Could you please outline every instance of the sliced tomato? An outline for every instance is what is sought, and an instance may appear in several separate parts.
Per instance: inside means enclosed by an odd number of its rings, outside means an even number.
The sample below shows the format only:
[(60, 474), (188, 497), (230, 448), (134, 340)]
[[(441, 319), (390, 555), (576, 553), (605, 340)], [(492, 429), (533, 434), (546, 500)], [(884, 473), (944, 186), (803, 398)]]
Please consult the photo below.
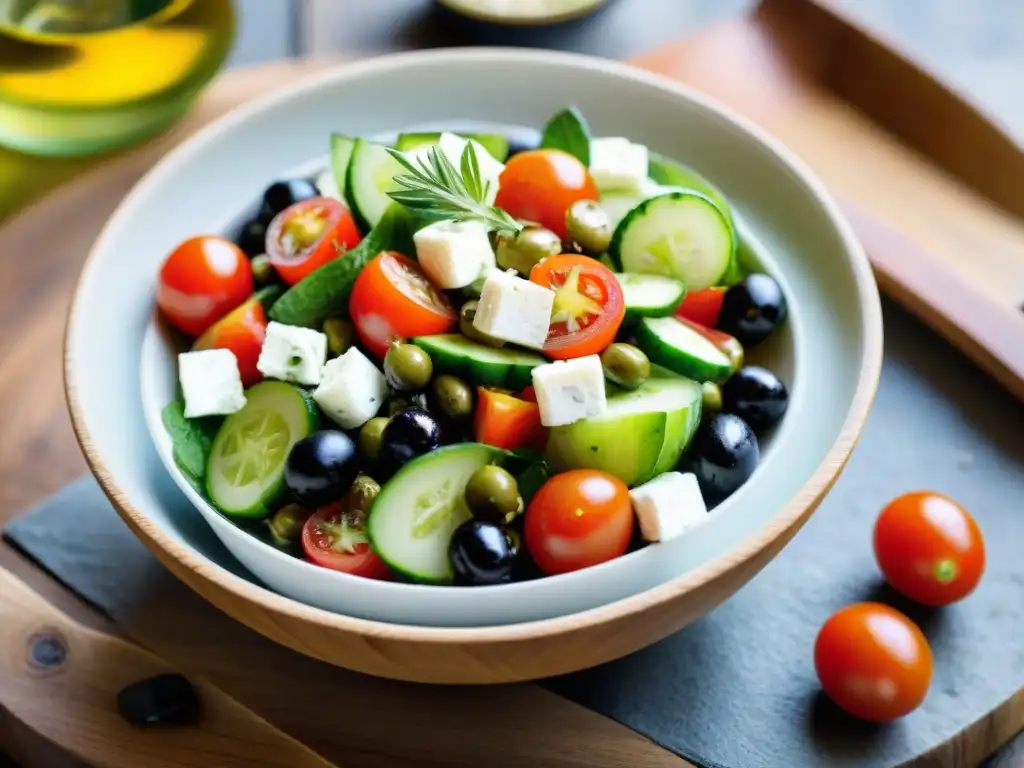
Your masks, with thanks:
[(532, 268), (530, 276), (532, 282), (552, 289), (556, 293), (550, 328), (544, 350), (546, 355), (554, 359), (568, 359), (600, 353), (613, 341), (625, 317), (625, 306), (621, 287), (611, 270), (592, 258), (575, 254), (562, 254), (545, 259)]
[(302, 545), (304, 553), (309, 560), (322, 567), (363, 577), (384, 580), (391, 579), (391, 571), (384, 562), (372, 549), (364, 528), (351, 526), (339, 513), (340, 503), (319, 508), (307, 520), (302, 529)]
[(446, 296), (429, 281), (416, 262), (396, 252), (382, 252), (367, 264), (356, 280), (350, 298), (350, 317), (362, 342), (372, 354), (383, 359), (393, 339), (406, 339), (414, 336), (438, 334), (448, 331), (456, 322), (456, 314)]
[(274, 217), (267, 230), (266, 241), (266, 254), (271, 264), (283, 280), (290, 285), (295, 284), (323, 265), (341, 256), (360, 242), (361, 237), (352, 214), (344, 203), (336, 199), (324, 197), (314, 197), (293, 204)]
[(235, 355), (243, 385), (248, 387), (261, 381), (263, 377), (257, 366), (258, 361), (266, 333), (267, 322), (264, 310), (260, 301), (255, 296), (218, 321), (200, 336), (193, 345), (193, 350), (216, 349), (227, 349)]
[(537, 402), (536, 392), (534, 386), (528, 386), (519, 393), (518, 397), (522, 400), (533, 403)]
[(717, 324), (724, 300), (726, 288), (721, 286), (715, 286), (687, 294), (675, 313), (676, 318), (692, 321), (709, 328), (714, 328)]
[(525, 447), (543, 450), (547, 437), (547, 429), (541, 425), (539, 408), (535, 401), (531, 402), (513, 396), (479, 387), (476, 408), (474, 412), (473, 425), (474, 437), (476, 441), (508, 450), (514, 450)]

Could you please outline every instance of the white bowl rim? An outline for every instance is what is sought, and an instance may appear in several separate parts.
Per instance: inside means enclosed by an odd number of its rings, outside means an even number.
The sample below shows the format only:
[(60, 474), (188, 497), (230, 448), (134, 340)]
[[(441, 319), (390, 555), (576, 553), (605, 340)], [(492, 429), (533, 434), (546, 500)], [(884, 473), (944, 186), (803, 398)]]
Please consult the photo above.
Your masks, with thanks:
[[(332, 67), (238, 106), (191, 135), (162, 157), (135, 186), (111, 215), (85, 261), (70, 304), (65, 333), (65, 387), (73, 428), (92, 472), (121, 516), (158, 558), (178, 563), (196, 571), (215, 570), (206, 577), (244, 601), (256, 602), (262, 608), (318, 625), (375, 637), (431, 643), (487, 643), (556, 635), (644, 610), (718, 578), (742, 566), (778, 538), (797, 529), (837, 479), (861, 433), (878, 385), (882, 358), (882, 324), (880, 300), (866, 253), (831, 195), (798, 157), (759, 126), (712, 98), (670, 78), (620, 62), (582, 54), (503, 47), (464, 47), (394, 53)], [(140, 189), (158, 185), (166, 171), (213, 136), (230, 129), (286, 98), (314, 91), (327, 84), (394, 67), (467, 59), (510, 63), (543, 61), (579, 67), (659, 87), (689, 100), (735, 124), (782, 159), (813, 194), (842, 239), (858, 291), (865, 345), (862, 365), (854, 395), (840, 431), (813, 475), (767, 523), (721, 556), (643, 592), (576, 613), (515, 624), (469, 627), (438, 627), (391, 623), (354, 617), (301, 603), (236, 575), (216, 563), (169, 538), (148, 516), (134, 507), (103, 462), (88, 431), (77, 392), (73, 337), (82, 285), (94, 264), (94, 259), (122, 208)], [(421, 585), (394, 585), (419, 590)]]

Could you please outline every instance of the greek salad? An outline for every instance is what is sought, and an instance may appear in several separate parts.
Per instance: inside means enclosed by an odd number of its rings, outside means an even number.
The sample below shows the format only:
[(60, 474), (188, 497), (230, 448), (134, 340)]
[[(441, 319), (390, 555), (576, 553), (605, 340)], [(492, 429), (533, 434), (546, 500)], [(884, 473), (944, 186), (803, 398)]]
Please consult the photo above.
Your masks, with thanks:
[(553, 117), (532, 147), (512, 146), (503, 134), (405, 133), (391, 145), (340, 135), (330, 136), (330, 167), (317, 176), (276, 182), (265, 190), (258, 213), (233, 236), (203, 235), (185, 240), (166, 257), (157, 279), (156, 300), (161, 316), (182, 335), (178, 396), (162, 413), (179, 468), (212, 506), (270, 544), (322, 567), (370, 578), (459, 586), (493, 585), (583, 569), (683, 535), (705, 522), (711, 509), (747, 481), (759, 462), (759, 440), (784, 417), (789, 398), (786, 386), (769, 369), (744, 363), (744, 351), (764, 342), (786, 319), (788, 305), (777, 280), (739, 264), (737, 231), (727, 202), (715, 187), (686, 167), (624, 137), (593, 137), (583, 116), (571, 107)]

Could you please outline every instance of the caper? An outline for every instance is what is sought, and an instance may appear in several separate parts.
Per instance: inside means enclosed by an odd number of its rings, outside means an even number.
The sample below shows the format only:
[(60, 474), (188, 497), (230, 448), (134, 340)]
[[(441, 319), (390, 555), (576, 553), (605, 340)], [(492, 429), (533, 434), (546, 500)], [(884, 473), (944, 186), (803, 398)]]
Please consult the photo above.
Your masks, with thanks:
[(251, 259), (251, 268), (254, 280), (259, 284), (263, 284), (269, 281), (273, 275), (273, 268), (268, 256), (265, 254), (260, 254)]
[(604, 252), (609, 248), (612, 236), (612, 229), (609, 217), (606, 211), (593, 201), (587, 200), (581, 200), (573, 204), (566, 212), (566, 229), (570, 237), (584, 253), (595, 256)]
[(396, 341), (391, 344), (386, 354), (383, 367), (385, 377), (391, 387), (397, 390), (420, 390), (428, 384), (433, 374), (433, 366), (429, 355), (421, 348), (414, 344)]
[(335, 317), (324, 320), (323, 331), (327, 338), (330, 357), (336, 357), (345, 353), (353, 346), (355, 338), (354, 326), (348, 318)]
[(605, 375), (609, 380), (625, 388), (634, 389), (640, 386), (650, 375), (650, 362), (645, 353), (633, 345), (622, 343), (613, 343), (607, 347), (601, 355), (601, 360)]
[(465, 489), (465, 499), (471, 513), (478, 519), (499, 524), (510, 522), (523, 511), (523, 502), (519, 495), (516, 481), (512, 475), (502, 468), (494, 465), (488, 465), (476, 471), (471, 477)]
[(473, 409), (473, 393), (471, 388), (459, 378), (448, 375), (438, 375), (433, 382), (433, 392), (437, 406), (442, 413), (453, 418), (465, 417), (471, 414)]
[(492, 337), (475, 328), (473, 323), (479, 304), (478, 300), (472, 300), (464, 303), (460, 310), (460, 315), (459, 324), (461, 333), (468, 338), (479, 343), (485, 344), (496, 347), (500, 347), (504, 345), (504, 341)]
[(340, 513), (346, 523), (354, 528), (362, 529), (365, 525), (366, 517), (375, 498), (380, 491), (380, 485), (372, 478), (361, 473), (355, 479), (351, 487), (342, 499)]
[(289, 504), (275, 513), (268, 522), (268, 526), (271, 538), (278, 547), (285, 547), (298, 540), (305, 522), (311, 516), (311, 511), (296, 504)]
[(719, 412), (722, 407), (722, 395), (720, 387), (713, 382), (702, 382), (702, 406), (705, 411), (712, 412)]
[(383, 431), (389, 421), (388, 417), (377, 417), (371, 419), (364, 424), (359, 433), (357, 444), (358, 452), (365, 458), (369, 460), (376, 460), (379, 454)]
[(496, 257), (497, 265), (503, 269), (513, 269), (527, 276), (534, 266), (545, 258), (562, 253), (562, 239), (555, 233), (543, 227), (528, 224), (516, 235), (500, 235), (497, 241)]

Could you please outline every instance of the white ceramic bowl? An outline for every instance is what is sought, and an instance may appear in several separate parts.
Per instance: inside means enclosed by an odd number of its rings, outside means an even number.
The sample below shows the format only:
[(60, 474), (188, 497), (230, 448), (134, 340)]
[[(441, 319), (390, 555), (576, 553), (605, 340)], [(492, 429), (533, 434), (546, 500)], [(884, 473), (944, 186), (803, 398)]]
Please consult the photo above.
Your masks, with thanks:
[[(316, 618), (317, 626), (338, 625), (366, 636), (396, 636), (377, 621), (406, 626), (412, 638), (431, 637), (429, 627), (492, 627), (524, 622), (550, 636), (569, 616), (574, 626), (635, 601), (651, 608), (652, 590), (714, 588), (716, 578), (770, 552), (796, 530), (837, 475), (857, 437), (874, 392), (882, 353), (878, 294), (863, 252), (825, 190), (790, 152), (759, 129), (696, 93), (669, 81), (617, 63), (570, 54), (500, 49), (460, 49), (400, 54), (342, 67), (233, 111), (168, 154), (130, 193), (103, 232), (83, 273), (69, 320), (66, 373), (73, 422), (93, 469), (131, 527), (177, 573), (224, 607), (226, 596), (258, 604), (259, 611)], [(423, 586), (365, 580), (314, 567), (263, 544), (215, 512), (191, 488), (175, 467), (159, 413), (175, 389), (174, 354), (154, 316), (154, 285), (161, 260), (185, 236), (224, 229), (274, 178), (325, 163), (329, 132), (376, 137), (405, 129), (464, 128), (493, 124), (536, 128), (569, 102), (580, 108), (597, 135), (624, 135), (695, 167), (723, 190), (764, 266), (782, 281), (791, 306), (788, 327), (762, 352), (792, 390), (791, 407), (754, 476), (692, 535), (579, 572), (531, 582), (474, 589)], [(748, 567), (716, 600), (723, 599), (757, 571)], [(210, 540), (210, 528), (228, 551)]]

